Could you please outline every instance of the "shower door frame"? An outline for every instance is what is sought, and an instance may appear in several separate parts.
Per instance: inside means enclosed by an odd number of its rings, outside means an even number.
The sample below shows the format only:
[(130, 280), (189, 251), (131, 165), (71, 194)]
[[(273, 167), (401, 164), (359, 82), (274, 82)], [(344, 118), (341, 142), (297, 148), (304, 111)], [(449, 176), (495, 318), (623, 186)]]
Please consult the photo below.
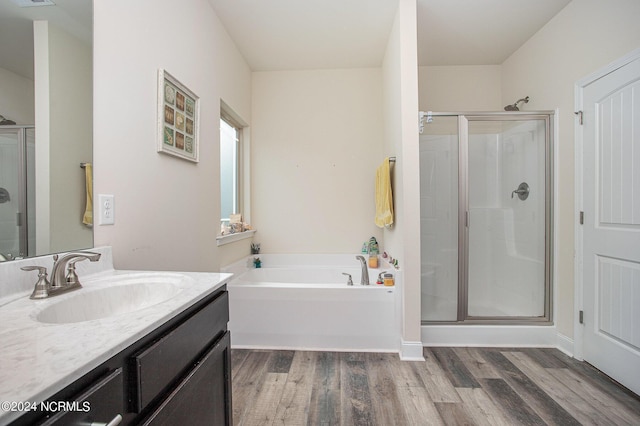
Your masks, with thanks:
[[(553, 252), (554, 230), (553, 223), (554, 179), (554, 111), (499, 111), (495, 112), (428, 112), (431, 117), (457, 117), (458, 129), (458, 280), (457, 321), (422, 321), (423, 325), (436, 324), (451, 324), (542, 325), (553, 325), (552, 315), (553, 303), (552, 297), (553, 285)], [(523, 121), (525, 120), (543, 120), (545, 124), (545, 145), (544, 150), (545, 156), (544, 167), (545, 181), (544, 214), (545, 218), (544, 293), (544, 315), (539, 317), (523, 316), (476, 316), (472, 317), (468, 316), (469, 254), (469, 221), (468, 160), (469, 144), (468, 129), (469, 121)]]

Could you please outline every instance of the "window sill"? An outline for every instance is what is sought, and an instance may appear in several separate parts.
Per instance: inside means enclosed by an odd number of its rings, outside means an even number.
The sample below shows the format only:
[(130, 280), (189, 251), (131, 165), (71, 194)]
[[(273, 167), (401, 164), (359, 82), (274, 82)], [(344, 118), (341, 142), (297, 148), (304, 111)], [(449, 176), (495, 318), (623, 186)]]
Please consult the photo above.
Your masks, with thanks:
[(221, 246), (224, 245), (249, 238), (252, 238), (256, 231), (257, 230), (249, 230), (242, 232), (238, 233), (219, 236), (216, 237), (217, 246)]

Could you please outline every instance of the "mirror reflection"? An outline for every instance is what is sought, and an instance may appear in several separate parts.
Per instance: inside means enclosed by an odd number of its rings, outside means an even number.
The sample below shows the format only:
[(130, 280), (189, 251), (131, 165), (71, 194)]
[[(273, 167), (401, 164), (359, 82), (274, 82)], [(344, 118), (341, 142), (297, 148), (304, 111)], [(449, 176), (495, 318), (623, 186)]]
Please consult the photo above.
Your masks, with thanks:
[(55, 4), (47, 0), (0, 0), (0, 40), (6, 41), (0, 44), (0, 261), (92, 247), (93, 243), (92, 220), (92, 181), (91, 177), (92, 149), (92, 0), (55, 0)]

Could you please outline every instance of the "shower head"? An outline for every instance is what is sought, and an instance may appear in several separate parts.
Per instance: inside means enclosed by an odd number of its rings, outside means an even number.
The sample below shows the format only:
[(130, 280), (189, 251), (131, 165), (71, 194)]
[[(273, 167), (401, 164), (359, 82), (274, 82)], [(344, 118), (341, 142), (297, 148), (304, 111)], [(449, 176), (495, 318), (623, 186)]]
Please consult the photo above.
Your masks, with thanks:
[(10, 200), (10, 195), (8, 191), (4, 188), (0, 188), (0, 204), (2, 203), (9, 202)]
[(0, 125), (15, 125), (16, 123), (15, 121), (11, 120), (8, 119), (1, 115), (0, 116)]
[(527, 97), (520, 99), (513, 104), (505, 106), (504, 109), (506, 111), (519, 111), (519, 109), (518, 104), (522, 102), (527, 103), (529, 102), (529, 96), (525, 96)]

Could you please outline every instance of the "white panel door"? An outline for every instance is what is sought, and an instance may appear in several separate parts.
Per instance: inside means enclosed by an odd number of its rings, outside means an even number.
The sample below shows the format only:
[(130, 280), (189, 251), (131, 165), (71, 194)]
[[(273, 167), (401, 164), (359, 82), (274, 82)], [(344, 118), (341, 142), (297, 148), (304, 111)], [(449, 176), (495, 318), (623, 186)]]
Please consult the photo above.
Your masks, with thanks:
[(583, 239), (583, 290), (584, 316), (583, 357), (587, 361), (636, 393), (640, 395), (640, 58), (592, 82), (584, 88), (583, 97), (584, 130), (583, 143), (583, 194), (584, 212)]

